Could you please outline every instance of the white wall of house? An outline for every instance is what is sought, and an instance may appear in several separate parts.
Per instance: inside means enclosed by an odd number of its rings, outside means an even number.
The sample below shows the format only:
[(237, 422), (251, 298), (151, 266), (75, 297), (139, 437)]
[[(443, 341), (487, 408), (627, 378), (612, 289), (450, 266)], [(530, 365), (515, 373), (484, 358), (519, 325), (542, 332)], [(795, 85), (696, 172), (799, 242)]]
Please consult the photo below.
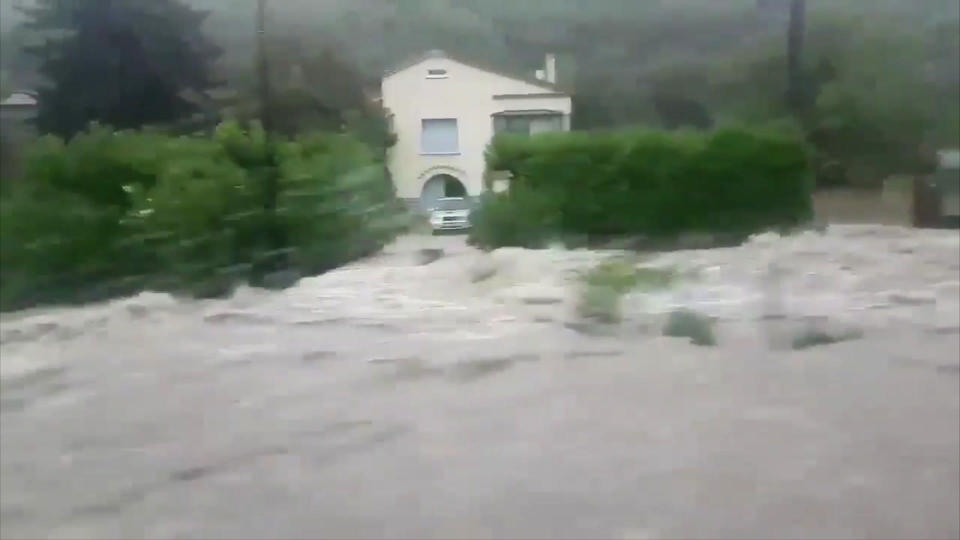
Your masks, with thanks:
[[(418, 199), (425, 183), (436, 174), (447, 174), (461, 180), (470, 196), (479, 195), (483, 191), (484, 151), (493, 135), (493, 114), (507, 110), (547, 109), (563, 112), (564, 127), (569, 130), (569, 119), (572, 109), (570, 96), (562, 95), (548, 85), (538, 85), (471, 66), (443, 56), (433, 56), (386, 76), (381, 83), (383, 105), (391, 115), (391, 124), (398, 141), (388, 152), (388, 166), (396, 186), (398, 196), (405, 199)], [(456, 151), (433, 154), (422, 151), (423, 120), (456, 119)], [(446, 150), (450, 145), (446, 134), (430, 131), (425, 144)], [(449, 123), (429, 123), (432, 130), (449, 130)]]

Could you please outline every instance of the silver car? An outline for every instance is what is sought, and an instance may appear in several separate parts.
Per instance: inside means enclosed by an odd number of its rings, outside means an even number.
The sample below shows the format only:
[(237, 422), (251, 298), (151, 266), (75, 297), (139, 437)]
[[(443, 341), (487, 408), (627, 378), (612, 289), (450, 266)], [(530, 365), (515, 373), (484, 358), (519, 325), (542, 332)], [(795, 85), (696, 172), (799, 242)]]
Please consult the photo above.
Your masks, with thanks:
[(431, 227), (434, 233), (446, 230), (464, 230), (470, 228), (470, 219), (471, 207), (470, 203), (466, 198), (441, 198), (437, 200), (437, 205), (431, 209), (429, 219)]

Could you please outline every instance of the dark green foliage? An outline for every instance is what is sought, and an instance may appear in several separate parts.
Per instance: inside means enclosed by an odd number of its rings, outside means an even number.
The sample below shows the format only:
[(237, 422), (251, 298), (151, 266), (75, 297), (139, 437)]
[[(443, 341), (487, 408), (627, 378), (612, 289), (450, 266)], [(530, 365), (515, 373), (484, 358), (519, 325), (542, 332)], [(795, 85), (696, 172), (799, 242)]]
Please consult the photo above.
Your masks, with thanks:
[[(318, 134), (270, 144), (258, 125), (245, 130), (234, 124), (223, 124), (212, 137), (173, 137), (147, 132), (117, 132), (95, 127), (65, 143), (52, 137), (43, 139), (31, 153), (26, 180), (3, 194), (0, 227), (0, 308), (13, 309), (38, 303), (84, 301), (148, 288), (205, 296), (226, 295), (237, 283), (260, 280), (263, 259), (281, 252), (286, 267), (268, 269), (302, 275), (316, 274), (377, 250), (393, 237), (400, 209), (378, 154), (349, 134)], [(277, 175), (278, 199), (275, 217), (266, 208), (265, 175)]]
[(500, 194), (486, 193), (481, 197), (479, 206), (471, 215), (472, 226), (468, 242), (482, 248), (493, 248), (501, 246), (517, 246), (531, 248), (540, 248), (545, 246), (558, 231), (557, 214), (545, 196), (526, 186), (518, 186), (509, 193)]
[[(636, 234), (654, 237), (671, 237), (685, 232), (748, 233), (768, 228), (796, 226), (810, 217), (810, 184), (804, 145), (794, 137), (771, 129), (730, 128), (707, 134), (640, 131), (599, 134), (549, 134), (530, 138), (497, 137), (487, 152), (489, 170), (507, 170), (514, 176), (509, 194), (488, 198), (480, 207), (473, 234), (474, 240), (483, 246), (528, 245), (526, 235), (544, 239), (551, 234), (568, 235), (585, 234), (593, 236)], [(509, 231), (497, 235), (491, 231)]]
[(34, 6), (23, 9), (29, 18), (24, 25), (44, 40), (43, 45), (27, 48), (39, 60), (39, 71), (50, 84), (39, 89), (39, 111), (36, 123), (42, 132), (70, 136), (95, 121), (121, 129), (177, 121), (195, 110), (185, 93), (202, 92), (211, 87), (210, 66), (220, 51), (204, 38), (201, 27), (206, 14), (187, 7), (177, 0), (37, 0)]
[(157, 288), (179, 290), (208, 295), (216, 291), (227, 292), (233, 283), (246, 279), (258, 251), (266, 249), (261, 232), (266, 224), (263, 208), (262, 184), (257, 182), (256, 174), (264, 157), (257, 155), (265, 143), (257, 138), (262, 132), (255, 130), (249, 136), (233, 126), (222, 126), (213, 139), (189, 138), (165, 139), (166, 145), (160, 149), (162, 161), (152, 189), (131, 189), (132, 204), (122, 223), (122, 233), (130, 242), (149, 255), (155, 266), (151, 285)]
[(79, 133), (67, 144), (62, 140), (52, 136), (41, 138), (27, 152), (24, 176), (29, 179), (42, 179), (42, 183), (52, 188), (82, 196), (94, 204), (118, 207), (124, 209), (129, 205), (129, 186), (151, 187), (156, 180), (162, 163), (163, 148), (169, 144), (170, 139), (162, 135), (148, 132), (134, 133), (115, 132), (102, 126), (92, 125), (86, 131)]
[(344, 135), (316, 134), (306, 136), (282, 146), (279, 155), (281, 186), (278, 210), (283, 228), (289, 232), (297, 265), (309, 274), (324, 271), (375, 251), (390, 239), (399, 226), (401, 204), (395, 199), (393, 186), (387, 177), (385, 169), (373, 150), (352, 136)]
[[(272, 131), (287, 136), (320, 131), (329, 132), (349, 132), (374, 149), (380, 157), (396, 140), (389, 128), (385, 112), (379, 104), (366, 98), (364, 81), (359, 73), (331, 47), (324, 47), (318, 55), (295, 39), (273, 37), (267, 48), (270, 70), (271, 98), (269, 102)], [(255, 80), (247, 80), (232, 102), (219, 110), (223, 116), (243, 121), (251, 121), (259, 118), (261, 113)]]
[(715, 346), (717, 341), (713, 331), (713, 324), (709, 318), (696, 312), (688, 310), (678, 310), (670, 313), (663, 330), (663, 335), (673, 337), (689, 338), (693, 344), (700, 346)]
[(864, 336), (860, 329), (845, 329), (839, 332), (835, 331), (831, 332), (813, 327), (802, 329), (794, 338), (791, 343), (791, 348), (795, 350), (802, 350), (814, 347), (829, 345), (846, 341), (858, 339)]
[[(32, 304), (66, 300), (96, 300), (109, 295), (133, 290), (140, 252), (121, 249), (118, 236), (118, 223), (124, 213), (118, 207), (98, 206), (77, 195), (43, 186), (27, 189), (19, 186), (0, 201), (0, 306), (4, 309), (24, 307)], [(121, 279), (125, 275), (131, 279)]]

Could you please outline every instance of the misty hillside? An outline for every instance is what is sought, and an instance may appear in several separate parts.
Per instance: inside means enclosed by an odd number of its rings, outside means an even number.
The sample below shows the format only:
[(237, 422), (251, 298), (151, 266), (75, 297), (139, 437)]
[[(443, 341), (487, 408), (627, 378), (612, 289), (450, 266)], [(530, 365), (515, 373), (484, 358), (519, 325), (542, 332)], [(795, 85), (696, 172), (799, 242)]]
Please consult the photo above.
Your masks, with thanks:
[[(268, 0), (268, 41), (285, 44), (286, 55), (307, 59), (329, 48), (358, 71), (368, 86), (375, 87), (383, 70), (411, 55), (430, 49), (443, 49), (456, 56), (482, 61), (509, 70), (530, 71), (538, 67), (546, 51), (558, 54), (560, 83), (577, 95), (576, 127), (601, 127), (653, 120), (650, 97), (656, 90), (703, 102), (719, 119), (748, 120), (783, 117), (782, 96), (785, 90), (785, 17), (775, 12), (759, 9), (757, 0), (662, 0), (656, 1), (614, 0)], [(811, 73), (841, 74), (846, 84), (877, 90), (877, 99), (899, 99), (912, 79), (921, 80), (926, 96), (918, 99), (937, 104), (939, 125), (930, 129), (943, 142), (957, 141), (958, 66), (960, 62), (960, 8), (955, 0), (809, 0), (804, 61)], [(206, 32), (225, 50), (219, 62), (222, 78), (236, 85), (251, 81), (254, 51), (256, 0), (188, 0), (189, 5), (209, 11)], [(0, 0), (3, 17), (2, 66), (6, 87), (36, 84), (28, 61), (18, 52), (19, 44), (31, 38), (16, 26), (20, 19), (13, 11), (14, 3), (27, 4), (32, 0)]]

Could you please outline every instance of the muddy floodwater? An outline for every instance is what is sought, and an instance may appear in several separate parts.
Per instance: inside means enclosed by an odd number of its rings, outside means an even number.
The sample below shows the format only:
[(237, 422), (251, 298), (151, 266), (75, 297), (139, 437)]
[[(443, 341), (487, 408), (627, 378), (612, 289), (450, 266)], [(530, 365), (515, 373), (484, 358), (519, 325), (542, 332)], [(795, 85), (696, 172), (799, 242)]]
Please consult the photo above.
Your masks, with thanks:
[[(380, 254), (278, 292), (242, 288), (230, 299), (191, 301), (153, 292), (97, 305), (4, 314), (0, 326), (0, 512), (0, 535), (4, 538), (809, 538), (957, 538), (960, 532), (960, 240), (957, 231), (920, 231), (894, 227), (848, 226), (790, 236), (758, 235), (740, 247), (650, 254), (560, 249), (478, 252), (459, 237), (405, 236)], [(638, 287), (619, 298), (619, 323), (585, 321), (577, 309), (586, 271), (610, 260), (672, 276), (664, 287)], [(710, 320), (718, 344), (708, 348), (661, 334), (666, 318), (681, 308)], [(824, 339), (799, 348), (797, 340), (813, 331)]]

